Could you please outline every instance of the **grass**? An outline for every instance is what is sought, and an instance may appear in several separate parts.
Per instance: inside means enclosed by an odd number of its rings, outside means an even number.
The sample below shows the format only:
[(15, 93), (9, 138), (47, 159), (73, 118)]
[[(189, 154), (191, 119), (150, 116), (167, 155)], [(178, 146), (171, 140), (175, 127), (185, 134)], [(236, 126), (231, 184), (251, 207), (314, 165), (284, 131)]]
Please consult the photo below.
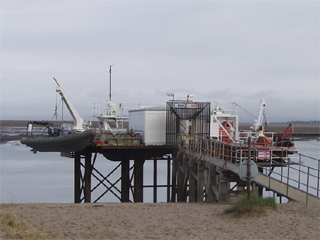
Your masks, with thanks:
[(9, 214), (4, 214), (0, 215), (0, 222), (1, 238), (8, 239), (43, 239), (47, 240), (48, 239), (52, 239), (49, 234), (45, 233), (42, 232), (29, 227), (28, 225), (18, 220), (18, 219), (15, 215)]
[(270, 197), (266, 198), (258, 197), (255, 195), (250, 195), (250, 196), (249, 200), (247, 197), (241, 199), (233, 206), (232, 207), (225, 210), (225, 213), (234, 213), (238, 216), (245, 215), (260, 215), (265, 214), (269, 210), (277, 210), (277, 206), (274, 198)]

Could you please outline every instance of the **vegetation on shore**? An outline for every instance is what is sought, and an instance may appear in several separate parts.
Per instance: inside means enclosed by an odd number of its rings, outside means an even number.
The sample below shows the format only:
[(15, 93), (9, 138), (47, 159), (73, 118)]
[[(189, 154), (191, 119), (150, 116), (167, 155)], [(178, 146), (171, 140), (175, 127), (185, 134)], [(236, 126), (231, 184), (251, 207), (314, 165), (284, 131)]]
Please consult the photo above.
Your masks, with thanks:
[(269, 210), (277, 210), (277, 206), (275, 200), (275, 198), (271, 197), (265, 198), (259, 197), (253, 194), (252, 196), (251, 194), (249, 199), (246, 197), (239, 200), (236, 204), (231, 207), (227, 209), (225, 209), (225, 213), (234, 213), (238, 216), (241, 216), (246, 214), (251, 215), (260, 215), (265, 214)]
[(18, 219), (15, 215), (11, 214), (4, 214), (0, 215), (0, 224), (1, 236), (0, 234), (1, 239), (42, 239), (46, 240), (48, 239), (52, 239), (50, 235), (37, 230), (30, 227), (26, 224), (18, 220)]

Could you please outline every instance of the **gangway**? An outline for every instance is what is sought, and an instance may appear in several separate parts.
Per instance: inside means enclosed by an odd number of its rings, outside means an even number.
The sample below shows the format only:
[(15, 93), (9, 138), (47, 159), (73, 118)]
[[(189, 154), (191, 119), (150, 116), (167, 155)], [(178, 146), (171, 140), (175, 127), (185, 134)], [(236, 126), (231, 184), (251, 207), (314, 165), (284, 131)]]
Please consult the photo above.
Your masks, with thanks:
[[(313, 207), (320, 207), (319, 189), (320, 181), (320, 160), (298, 153), (293, 153), (289, 158), (286, 153), (283, 157), (276, 156), (271, 153), (271, 157), (269, 161), (261, 161), (258, 157), (258, 150), (253, 147), (251, 150), (251, 160), (257, 163), (259, 171), (253, 182), (257, 185), (266, 189), (275, 192), (278, 196), (283, 196), (289, 199), (298, 201)], [(212, 139), (200, 137), (188, 142), (182, 143), (180, 149), (185, 155), (203, 161), (207, 164), (212, 164), (215, 168), (224, 171), (230, 171), (234, 174), (239, 176), (239, 166), (241, 161), (248, 159), (248, 152), (245, 146), (235, 146), (230, 148), (230, 144), (214, 141)], [(219, 188), (219, 183), (215, 188)], [(219, 189), (215, 192), (221, 192)], [(207, 183), (211, 181), (208, 179)]]

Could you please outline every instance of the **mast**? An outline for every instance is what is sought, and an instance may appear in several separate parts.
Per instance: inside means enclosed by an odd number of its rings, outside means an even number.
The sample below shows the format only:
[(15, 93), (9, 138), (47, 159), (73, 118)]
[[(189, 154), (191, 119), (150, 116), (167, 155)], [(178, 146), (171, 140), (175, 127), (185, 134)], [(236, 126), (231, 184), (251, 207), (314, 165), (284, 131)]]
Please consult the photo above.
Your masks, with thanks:
[(115, 64), (111, 64), (113, 65), (110, 65), (109, 72), (110, 77), (109, 86), (109, 101), (111, 101), (111, 81), (112, 83), (111, 78), (112, 73), (111, 75), (112, 71), (112, 66)]

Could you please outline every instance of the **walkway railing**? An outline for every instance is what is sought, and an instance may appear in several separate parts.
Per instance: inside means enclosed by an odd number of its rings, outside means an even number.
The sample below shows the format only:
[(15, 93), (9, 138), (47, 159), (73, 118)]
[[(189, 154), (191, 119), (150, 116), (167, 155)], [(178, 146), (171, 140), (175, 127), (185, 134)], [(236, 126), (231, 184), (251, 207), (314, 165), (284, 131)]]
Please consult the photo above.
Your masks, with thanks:
[[(275, 180), (286, 186), (286, 190), (278, 193), (290, 198), (289, 189), (293, 188), (301, 191), (305, 193), (305, 199), (307, 205), (308, 203), (308, 197), (313, 196), (319, 198), (320, 194), (320, 159), (313, 158), (300, 153), (296, 153), (284, 148), (278, 147), (277, 148), (265, 145), (264, 149), (260, 147), (259, 148), (251, 147), (251, 160), (255, 162), (258, 166), (260, 173), (269, 179), (269, 183), (264, 187), (271, 188), (271, 181)], [(224, 165), (226, 166), (230, 163), (239, 165), (241, 161), (248, 159), (248, 144), (242, 142), (234, 143), (230, 143), (204, 138), (198, 138), (193, 140), (183, 141), (182, 145), (188, 153), (197, 152), (202, 156), (205, 155), (224, 161)]]
[(319, 198), (320, 194), (319, 186), (320, 184), (320, 160), (300, 153), (294, 153), (286, 159), (286, 162), (278, 161), (274, 161), (280, 166), (274, 169), (269, 161), (269, 166), (263, 167), (264, 173), (271, 177), (271, 173), (275, 179), (285, 182), (288, 186), (294, 187), (305, 192), (308, 196), (309, 194)]

